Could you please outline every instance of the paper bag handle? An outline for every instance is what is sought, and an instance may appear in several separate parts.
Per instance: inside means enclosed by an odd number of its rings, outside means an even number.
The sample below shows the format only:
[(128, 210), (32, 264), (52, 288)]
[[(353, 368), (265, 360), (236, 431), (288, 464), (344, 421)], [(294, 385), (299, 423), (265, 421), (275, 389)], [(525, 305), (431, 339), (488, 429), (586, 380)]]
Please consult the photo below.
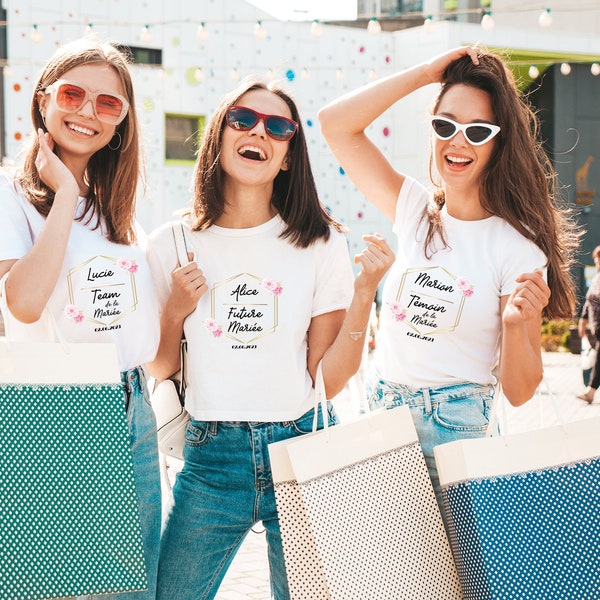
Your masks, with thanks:
[(319, 407), (321, 410), (322, 418), (325, 431), (329, 428), (328, 417), (328, 411), (324, 380), (322, 372), (322, 359), (317, 366), (314, 385), (315, 393), (314, 414), (312, 431), (315, 432), (318, 426), (318, 421)]

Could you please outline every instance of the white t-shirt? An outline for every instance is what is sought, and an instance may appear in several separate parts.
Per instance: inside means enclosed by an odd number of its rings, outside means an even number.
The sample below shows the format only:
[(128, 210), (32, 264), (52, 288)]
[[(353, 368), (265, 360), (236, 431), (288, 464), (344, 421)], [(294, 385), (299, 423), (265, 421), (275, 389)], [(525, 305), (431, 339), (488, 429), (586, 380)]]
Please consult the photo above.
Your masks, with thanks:
[(544, 267), (546, 263), (544, 253), (533, 243), (525, 238), (503, 219), (495, 216), (476, 221), (463, 221), (451, 217), (443, 207), (441, 216), (449, 247), (444, 250), (438, 236), (435, 240), (437, 251), (427, 260), (423, 249), (428, 222), (420, 220), (429, 197), (428, 191), (413, 178), (406, 178), (398, 198), (394, 228), (398, 241), (396, 258), (384, 285), (380, 318), (380, 330), (375, 360), (379, 375), (388, 380), (417, 387), (436, 387), (467, 381), (484, 385), (497, 383), (493, 371), (498, 362), (501, 327), (500, 298), (513, 292), (517, 285), (516, 279), (520, 274)]
[[(333, 230), (327, 243), (321, 240), (302, 250), (278, 236), (286, 226), (281, 218), (277, 216), (260, 226), (246, 229), (230, 229), (214, 226), (198, 232), (185, 227), (186, 240), (207, 280), (208, 291), (200, 300), (196, 309), (185, 321), (184, 330), (188, 343), (188, 388), (186, 394), (186, 408), (196, 420), (272, 422), (296, 419), (313, 406), (312, 380), (307, 369), (307, 331), (313, 317), (348, 307), (353, 291), (353, 276), (345, 236)], [(171, 224), (167, 223), (150, 235), (148, 255), (160, 302), (163, 307), (172, 288), (171, 274), (177, 263)]]
[[(139, 243), (131, 246), (112, 243), (102, 234), (102, 228), (92, 230), (82, 222), (74, 219), (65, 256), (57, 284), (47, 304), (62, 338), (68, 342), (113, 342), (116, 346), (121, 370), (125, 371), (154, 359), (160, 335), (158, 304), (145, 254), (145, 235), (138, 226)], [(20, 259), (29, 251), (44, 227), (45, 220), (24, 196), (18, 184), (16, 191), (12, 181), (5, 176), (0, 176), (0, 260)], [(4, 315), (7, 335), (13, 341), (52, 341), (54, 334), (46, 311), (40, 320), (31, 324), (23, 324), (9, 313)], [(83, 209), (84, 199), (80, 197), (75, 216)]]

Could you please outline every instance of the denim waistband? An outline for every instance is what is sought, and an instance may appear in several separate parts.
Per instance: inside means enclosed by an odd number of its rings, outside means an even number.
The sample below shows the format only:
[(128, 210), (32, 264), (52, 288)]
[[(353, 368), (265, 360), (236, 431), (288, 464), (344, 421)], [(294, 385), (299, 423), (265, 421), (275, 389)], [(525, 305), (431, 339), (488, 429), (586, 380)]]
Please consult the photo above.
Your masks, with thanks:
[(146, 376), (142, 367), (138, 366), (126, 371), (121, 372), (121, 381), (124, 387), (125, 391), (129, 394), (136, 390), (142, 390), (146, 382)]
[[(253, 428), (257, 428), (280, 424), (287, 425), (300, 419), (312, 416), (314, 412), (314, 408), (312, 408), (295, 419), (290, 419), (279, 421), (208, 421), (201, 419), (192, 419), (192, 421), (211, 424), (227, 427)], [(328, 400), (327, 403), (328, 409), (333, 406), (332, 402)]]
[(376, 393), (384, 400), (389, 396), (393, 397), (397, 402), (411, 406), (424, 406), (430, 403), (436, 403), (445, 402), (467, 397), (480, 396), (493, 397), (495, 388), (492, 384), (483, 385), (470, 382), (464, 382), (437, 387), (414, 387), (409, 385), (392, 382), (380, 378), (373, 387), (373, 392)]

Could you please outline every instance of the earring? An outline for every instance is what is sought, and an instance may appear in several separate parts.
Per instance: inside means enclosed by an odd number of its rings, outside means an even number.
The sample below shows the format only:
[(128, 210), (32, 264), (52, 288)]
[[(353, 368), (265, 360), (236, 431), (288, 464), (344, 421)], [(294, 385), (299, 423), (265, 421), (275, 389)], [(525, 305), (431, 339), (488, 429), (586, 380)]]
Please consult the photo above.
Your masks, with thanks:
[(110, 141), (107, 145), (109, 149), (114, 151), (118, 150), (121, 146), (122, 140), (120, 133), (116, 130), (115, 133), (112, 139), (111, 138), (111, 143), (115, 136), (119, 137), (118, 138), (118, 143), (114, 147), (110, 145)]

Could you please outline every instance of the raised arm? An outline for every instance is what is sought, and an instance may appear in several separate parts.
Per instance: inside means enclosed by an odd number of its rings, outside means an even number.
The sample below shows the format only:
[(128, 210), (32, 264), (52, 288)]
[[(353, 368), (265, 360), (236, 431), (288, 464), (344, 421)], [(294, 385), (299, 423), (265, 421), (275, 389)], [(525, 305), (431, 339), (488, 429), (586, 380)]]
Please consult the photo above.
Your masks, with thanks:
[(499, 376), (505, 396), (513, 406), (519, 406), (531, 398), (542, 379), (543, 369), (541, 354), (541, 334), (542, 310), (547, 305), (550, 295), (550, 290), (539, 271), (523, 274), (518, 278), (519, 286), (511, 295), (502, 297), (501, 301), (502, 319), (502, 333)]
[(404, 180), (404, 175), (394, 169), (387, 159), (365, 133), (365, 129), (396, 102), (416, 90), (428, 84), (440, 82), (443, 72), (449, 64), (468, 53), (476, 64), (476, 50), (468, 46), (452, 50), (429, 61), (371, 83), (338, 98), (320, 110), (319, 117), (322, 132), (336, 158), (352, 181), (361, 192), (391, 220), (394, 220), (397, 197)]
[(39, 319), (56, 285), (64, 259), (79, 193), (77, 181), (71, 172), (53, 151), (53, 141), (50, 134), (38, 131), (40, 148), (36, 161), (36, 166), (42, 179), (55, 193), (54, 201), (43, 228), (30, 251), (17, 261), (9, 260), (0, 262), (0, 277), (10, 270), (6, 282), (6, 301), (11, 312), (20, 322), (31, 323)]
[(363, 267), (355, 279), (353, 299), (346, 312), (340, 310), (317, 316), (312, 319), (308, 335), (308, 368), (314, 381), (318, 364), (322, 358), (322, 368), (327, 397), (331, 398), (339, 393), (350, 378), (359, 369), (373, 301), (378, 284), (394, 261), (394, 255), (388, 244), (380, 235), (363, 236), (368, 243), (367, 247), (355, 257), (354, 261)]

